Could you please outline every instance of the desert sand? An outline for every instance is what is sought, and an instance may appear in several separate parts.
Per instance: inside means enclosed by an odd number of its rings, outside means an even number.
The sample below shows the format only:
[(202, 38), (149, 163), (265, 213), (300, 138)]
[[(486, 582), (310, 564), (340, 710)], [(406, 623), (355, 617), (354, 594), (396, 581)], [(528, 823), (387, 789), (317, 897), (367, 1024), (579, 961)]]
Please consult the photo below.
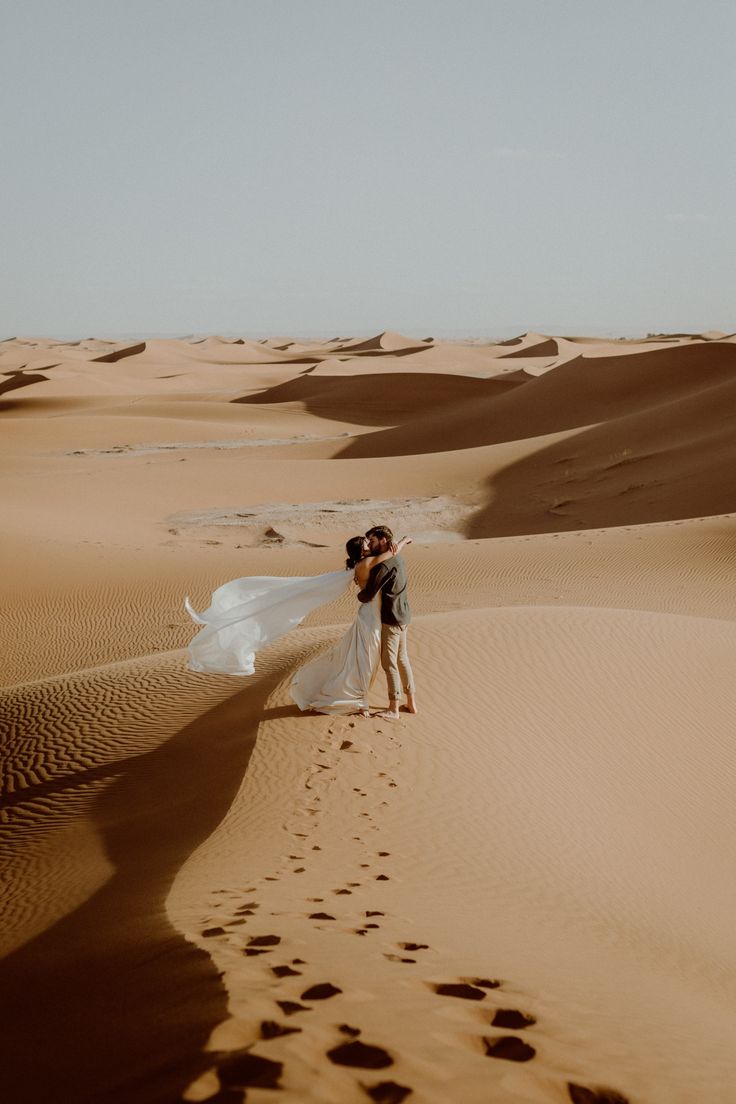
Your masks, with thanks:
[[(391, 333), (308, 340), (292, 337), (66, 342), (18, 337), (0, 343), (3, 751), (2, 1096), (15, 1104), (354, 1103), (479, 1104), (732, 1104), (736, 1100), (735, 763), (736, 336), (712, 332), (626, 340), (528, 333), (507, 341), (446, 342)], [(185, 594), (201, 609), (217, 585), (244, 575), (311, 575), (341, 567), (345, 539), (381, 522), (415, 538), (406, 555), (414, 617), (410, 635), (421, 713), (397, 721), (299, 714), (286, 692), (293, 670), (344, 631), (357, 607), (350, 593), (259, 654), (253, 678), (193, 674), (185, 650), (196, 630), (182, 607)], [(377, 708), (387, 701), (380, 674), (372, 691)]]

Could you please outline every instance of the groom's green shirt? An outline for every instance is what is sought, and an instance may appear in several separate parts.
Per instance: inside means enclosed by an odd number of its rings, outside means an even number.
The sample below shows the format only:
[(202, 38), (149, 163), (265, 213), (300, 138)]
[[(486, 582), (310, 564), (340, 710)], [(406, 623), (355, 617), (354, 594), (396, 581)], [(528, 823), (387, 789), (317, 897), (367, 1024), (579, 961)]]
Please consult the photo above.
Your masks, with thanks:
[(408, 625), (411, 620), (407, 591), (407, 576), (404, 561), (399, 554), (372, 568), (365, 588), (358, 593), (358, 600), (364, 603), (370, 602), (380, 590), (381, 593), (381, 623), (391, 625)]

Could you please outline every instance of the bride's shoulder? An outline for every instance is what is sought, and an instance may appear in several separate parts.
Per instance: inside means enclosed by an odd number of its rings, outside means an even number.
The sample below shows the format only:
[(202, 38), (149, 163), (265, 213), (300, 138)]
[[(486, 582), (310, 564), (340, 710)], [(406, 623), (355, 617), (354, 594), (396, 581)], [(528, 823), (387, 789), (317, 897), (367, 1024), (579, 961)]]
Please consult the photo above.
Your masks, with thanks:
[(363, 560), (355, 567), (354, 574), (354, 580), (357, 585), (363, 586), (367, 580), (371, 569), (371, 564), (365, 560)]

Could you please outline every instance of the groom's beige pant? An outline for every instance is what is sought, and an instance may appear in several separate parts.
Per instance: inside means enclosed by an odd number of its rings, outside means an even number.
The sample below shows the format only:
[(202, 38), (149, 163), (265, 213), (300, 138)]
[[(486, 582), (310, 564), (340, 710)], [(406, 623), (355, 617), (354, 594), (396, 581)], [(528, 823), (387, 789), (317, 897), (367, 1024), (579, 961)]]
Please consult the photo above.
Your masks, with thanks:
[(401, 699), (402, 684), (406, 694), (414, 694), (414, 682), (407, 649), (407, 626), (381, 624), (381, 664), (386, 676), (388, 686), (389, 698), (394, 701)]

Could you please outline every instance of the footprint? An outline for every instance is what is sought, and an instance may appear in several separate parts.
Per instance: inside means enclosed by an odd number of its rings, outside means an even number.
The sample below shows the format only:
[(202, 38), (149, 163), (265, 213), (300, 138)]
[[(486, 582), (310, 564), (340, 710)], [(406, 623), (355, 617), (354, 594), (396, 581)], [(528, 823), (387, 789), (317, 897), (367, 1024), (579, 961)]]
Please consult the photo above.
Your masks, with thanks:
[(276, 1001), (276, 1003), (281, 1009), (285, 1015), (289, 1016), (301, 1011), (306, 1011), (311, 1010), (310, 1008), (293, 1001)]
[(248, 942), (248, 947), (261, 947), (278, 945), (281, 941), (281, 937), (277, 935), (264, 935), (251, 937)]
[(338, 1024), (338, 1030), (344, 1033), (353, 1037), (360, 1035), (362, 1029), (353, 1027), (347, 1024)]
[(327, 1052), (327, 1056), (333, 1063), (344, 1066), (371, 1069), (384, 1068), (393, 1064), (393, 1060), (387, 1051), (380, 1047), (367, 1044), (357, 1041), (340, 1044)]
[(283, 1069), (283, 1063), (271, 1060), (255, 1054), (248, 1049), (228, 1056), (218, 1065), (218, 1076), (221, 1084), (227, 1088), (237, 1088), (256, 1087), (272, 1089), (281, 1089), (279, 1082)]
[(225, 928), (221, 927), (213, 927), (205, 929), (201, 932), (202, 937), (206, 938), (210, 938), (216, 936), (227, 934)]
[(376, 876), (375, 880), (379, 880), (386, 881), (390, 880), (390, 878), (384, 874), (381, 874)]
[(430, 949), (428, 945), (418, 943), (406, 942), (402, 942), (397, 945), (407, 951), (413, 951), (413, 952), (424, 949)]
[(341, 989), (329, 983), (321, 983), (310, 987), (302, 993), (300, 999), (305, 1000), (324, 1000), (341, 993)]
[(502, 983), (496, 979), (481, 979), (475, 978), (471, 980), (472, 985), (487, 989), (496, 989), (500, 987)]
[(483, 989), (464, 983), (443, 983), (434, 985), (434, 991), (439, 995), (444, 995), (472, 1000), (483, 1000), (486, 994)]
[(287, 965), (272, 967), (271, 969), (275, 976), (280, 977), (297, 976), (301, 976), (301, 972), (293, 969)]
[(384, 912), (376, 910), (367, 910), (365, 913), (366, 917), (377, 916), (384, 916), (385, 914)]
[(351, 740), (343, 740), (340, 746), (339, 750), (341, 751), (346, 750), (354, 745)]
[(316, 913), (309, 914), (308, 918), (312, 919), (327, 920), (334, 920), (337, 918), (330, 914), (323, 912), (318, 912)]
[(270, 953), (270, 949), (245, 948), (243, 952), (245, 956), (255, 956)]
[(380, 927), (381, 926), (375, 923), (369, 923), (365, 925), (366, 930), (367, 929), (379, 929)]
[(569, 1096), (572, 1104), (629, 1104), (628, 1099), (617, 1092), (609, 1089), (601, 1088), (595, 1090), (568, 1082), (567, 1087)]
[(390, 961), (402, 963), (416, 963), (417, 960), (412, 958), (406, 957), (402, 957), (398, 955), (390, 953), (385, 953), (384, 956)]
[(491, 1026), (505, 1028), (513, 1030), (520, 1030), (530, 1026), (536, 1023), (535, 1017), (514, 1009), (498, 1009), (495, 1014), (491, 1022)]
[(381, 857), (387, 857), (391, 854), (390, 853), (386, 851), (381, 851), (377, 852), (377, 855)]
[(289, 1027), (282, 1025), (275, 1021), (262, 1021), (260, 1027), (260, 1034), (262, 1039), (267, 1040), (294, 1033), (302, 1032), (302, 1029), (297, 1027)]
[(518, 1062), (526, 1062), (535, 1056), (536, 1050), (531, 1046), (515, 1036), (505, 1036), (497, 1039), (483, 1039), (487, 1056)]
[(379, 1104), (401, 1104), (411, 1094), (413, 1090), (406, 1086), (401, 1085), (392, 1081), (384, 1081), (371, 1086), (362, 1085), (368, 1096)]
[(344, 889), (333, 890), (332, 892), (336, 895), (349, 895), (352, 891), (348, 889)]

